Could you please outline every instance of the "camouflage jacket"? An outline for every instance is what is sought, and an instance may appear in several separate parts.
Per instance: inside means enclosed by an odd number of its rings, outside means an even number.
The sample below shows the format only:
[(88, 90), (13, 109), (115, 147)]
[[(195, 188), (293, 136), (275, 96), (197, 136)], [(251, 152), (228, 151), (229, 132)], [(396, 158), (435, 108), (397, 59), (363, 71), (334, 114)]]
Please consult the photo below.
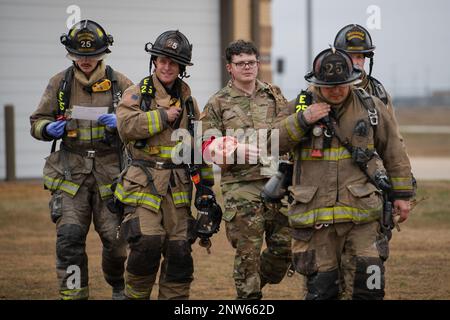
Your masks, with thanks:
[[(111, 90), (90, 93), (85, 89), (100, 80), (106, 78), (106, 65), (102, 62), (88, 79), (79, 69), (75, 68), (71, 85), (70, 102), (65, 111), (65, 115), (68, 119), (62, 139), (62, 143), (73, 152), (68, 152), (60, 150), (51, 154), (46, 160), (44, 171), (44, 186), (52, 191), (60, 189), (72, 196), (75, 196), (80, 186), (88, 174), (93, 173), (98, 183), (102, 199), (112, 195), (110, 188), (113, 178), (119, 174), (119, 158), (113, 147), (105, 141), (105, 126), (100, 124), (96, 121), (75, 119), (70, 119), (73, 105), (95, 107), (112, 107), (113, 103)], [(61, 83), (67, 71), (63, 71), (51, 78), (37, 109), (30, 117), (31, 127), (31, 134), (34, 138), (45, 141), (54, 140), (46, 134), (45, 128), (47, 124), (56, 120), (59, 107), (57, 97)], [(133, 83), (124, 75), (114, 70), (118, 85), (118, 89), (122, 92)], [(92, 158), (86, 158), (88, 151), (96, 151), (96, 156)]]
[[(214, 134), (213, 128), (223, 136), (227, 135), (227, 130), (243, 129), (245, 131), (251, 129), (268, 129), (268, 135), (270, 135), (270, 130), (280, 110), (286, 106), (287, 102), (278, 87), (257, 80), (256, 87), (254, 94), (250, 96), (237, 88), (230, 81), (227, 86), (223, 88), (211, 97), (207, 103), (201, 116), (203, 137), (203, 141), (210, 139)], [(262, 165), (259, 161), (258, 164), (230, 164), (225, 171), (222, 171), (222, 184), (244, 181), (250, 181), (268, 178), (261, 174)], [(247, 142), (258, 135), (257, 131), (255, 134), (250, 136)]]
[[(280, 151), (294, 150), (294, 167), (293, 184), (290, 189), (293, 200), (289, 208), (288, 215), (290, 225), (295, 228), (307, 227), (323, 223), (334, 223), (352, 221), (356, 223), (364, 223), (379, 219), (382, 213), (382, 199), (378, 190), (354, 162), (350, 153), (334, 135), (330, 138), (325, 138), (324, 132), (315, 137), (312, 130), (316, 125), (307, 125), (303, 117), (291, 112), (295, 109), (296, 100), (290, 102), (286, 113), (281, 113), (275, 125), (280, 131)], [(332, 119), (336, 131), (343, 142), (348, 141), (355, 147), (359, 147), (363, 150), (376, 151), (381, 158), (389, 176), (393, 189), (392, 193), (395, 199), (409, 199), (412, 195), (411, 166), (404, 146), (399, 136), (397, 126), (381, 100), (372, 96), (378, 116), (378, 124), (375, 128), (370, 125), (367, 111), (355, 92), (353, 88), (348, 98), (340, 105), (331, 106), (334, 112)], [(327, 102), (315, 87), (311, 87), (314, 102)], [(322, 156), (314, 156), (313, 151), (318, 145), (316, 139), (322, 139)], [(375, 171), (380, 163), (375, 156), (369, 164), (369, 171)], [(357, 123), (366, 130), (355, 130)]]

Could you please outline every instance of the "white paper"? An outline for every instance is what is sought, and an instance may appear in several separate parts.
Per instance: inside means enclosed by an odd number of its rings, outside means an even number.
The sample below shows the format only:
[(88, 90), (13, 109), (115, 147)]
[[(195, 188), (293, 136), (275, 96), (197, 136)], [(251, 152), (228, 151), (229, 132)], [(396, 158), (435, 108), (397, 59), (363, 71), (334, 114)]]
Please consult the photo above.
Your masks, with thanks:
[(90, 120), (94, 120), (96, 121), (100, 115), (108, 113), (108, 107), (93, 107), (79, 106), (75, 105), (74, 107), (73, 105), (72, 111), (71, 118), (75, 119)]

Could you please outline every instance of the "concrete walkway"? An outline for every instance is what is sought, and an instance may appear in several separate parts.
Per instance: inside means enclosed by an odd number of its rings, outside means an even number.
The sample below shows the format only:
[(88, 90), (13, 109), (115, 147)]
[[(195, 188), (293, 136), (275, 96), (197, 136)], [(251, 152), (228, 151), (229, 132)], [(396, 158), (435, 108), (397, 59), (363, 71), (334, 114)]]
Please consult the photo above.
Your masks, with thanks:
[(413, 173), (417, 180), (450, 180), (450, 158), (444, 158), (420, 157), (410, 158)]
[(450, 134), (450, 126), (420, 125), (407, 125), (403, 126), (400, 126), (400, 131), (401, 133), (432, 134)]

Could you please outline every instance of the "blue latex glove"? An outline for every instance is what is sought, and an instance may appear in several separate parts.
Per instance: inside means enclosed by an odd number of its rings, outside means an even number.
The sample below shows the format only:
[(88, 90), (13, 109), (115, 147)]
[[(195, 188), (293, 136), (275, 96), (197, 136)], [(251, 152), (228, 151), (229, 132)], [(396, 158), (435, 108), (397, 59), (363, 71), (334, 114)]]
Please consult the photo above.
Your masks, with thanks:
[(99, 115), (98, 122), (112, 128), (116, 128), (117, 125), (116, 116), (115, 114), (104, 114), (100, 116)]
[(63, 120), (65, 121), (58, 121), (52, 122), (46, 126), (46, 133), (50, 136), (55, 139), (61, 138), (63, 136), (65, 127), (67, 121)]

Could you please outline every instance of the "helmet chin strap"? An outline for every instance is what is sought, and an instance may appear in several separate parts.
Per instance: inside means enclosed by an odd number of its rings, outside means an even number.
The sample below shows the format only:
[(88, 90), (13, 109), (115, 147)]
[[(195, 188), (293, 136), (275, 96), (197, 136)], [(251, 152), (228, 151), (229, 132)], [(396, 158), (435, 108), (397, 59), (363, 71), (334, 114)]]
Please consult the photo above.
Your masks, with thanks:
[(372, 72), (373, 66), (373, 57), (370, 58), (369, 67), (369, 75), (370, 77)]
[(151, 76), (152, 72), (153, 60), (151, 57), (149, 64), (149, 73)]
[(187, 75), (186, 68), (187, 67), (180, 65), (179, 64), (180, 68), (180, 77), (181, 79), (185, 78), (189, 78), (190, 76), (188, 73)]

